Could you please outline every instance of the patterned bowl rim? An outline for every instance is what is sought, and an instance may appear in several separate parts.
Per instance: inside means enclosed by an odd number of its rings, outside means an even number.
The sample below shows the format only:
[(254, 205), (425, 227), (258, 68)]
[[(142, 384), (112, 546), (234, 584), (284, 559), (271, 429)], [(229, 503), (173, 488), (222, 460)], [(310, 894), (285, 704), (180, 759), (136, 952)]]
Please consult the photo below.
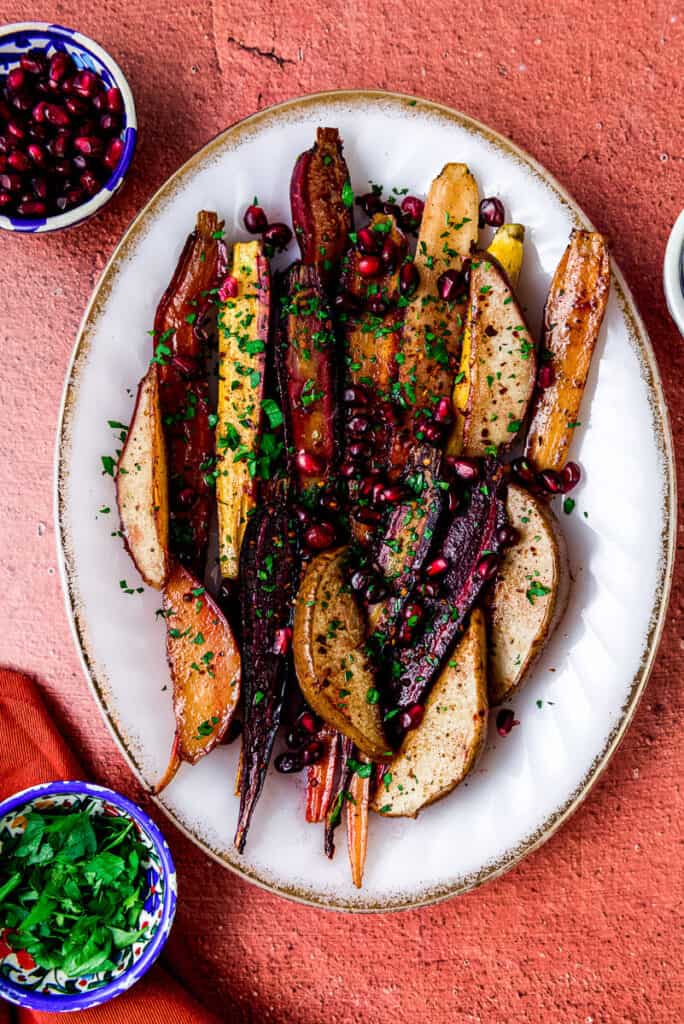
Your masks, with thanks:
[(95, 58), (106, 67), (121, 92), (124, 104), (125, 126), (124, 150), (117, 166), (110, 177), (92, 198), (71, 210), (60, 214), (36, 219), (27, 218), (20, 221), (13, 221), (8, 217), (0, 216), (0, 229), (20, 234), (25, 233), (36, 234), (56, 231), (75, 226), (90, 218), (108, 202), (121, 186), (132, 161), (137, 139), (137, 120), (135, 104), (132, 91), (123, 70), (110, 54), (94, 40), (76, 30), (54, 23), (31, 21), (0, 25), (0, 51), (4, 41), (14, 35), (31, 32), (56, 40), (68, 42), (72, 46)]
[(23, 790), (0, 802), (0, 821), (10, 813), (40, 797), (71, 794), (90, 796), (104, 800), (122, 810), (140, 826), (149, 838), (160, 860), (164, 882), (164, 890), (161, 919), (139, 960), (135, 961), (123, 974), (99, 988), (88, 992), (65, 995), (44, 995), (27, 989), (0, 976), (0, 996), (15, 1004), (33, 1009), (56, 1012), (82, 1010), (103, 1003), (120, 994), (146, 973), (158, 957), (168, 937), (175, 913), (176, 900), (175, 895), (175, 865), (168, 845), (159, 828), (141, 808), (123, 795), (107, 787), (82, 781), (74, 780), (42, 783)]

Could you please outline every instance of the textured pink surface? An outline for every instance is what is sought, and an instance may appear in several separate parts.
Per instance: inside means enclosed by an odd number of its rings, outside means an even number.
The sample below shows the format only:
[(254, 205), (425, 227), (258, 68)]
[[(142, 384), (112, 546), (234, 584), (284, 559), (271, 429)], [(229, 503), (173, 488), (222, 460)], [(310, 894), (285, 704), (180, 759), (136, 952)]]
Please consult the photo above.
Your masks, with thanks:
[[(145, 803), (100, 719), (82, 677), (65, 616), (56, 565), (52, 496), (53, 440), (64, 374), (86, 300), (118, 237), (143, 202), (184, 159), (222, 127), (260, 107), (305, 92), (338, 87), (379, 87), (416, 93), (458, 107), (511, 137), (552, 170), (609, 238), (651, 333), (669, 398), (676, 444), (684, 441), (682, 340), (667, 316), (660, 281), (666, 235), (684, 200), (681, 81), (684, 58), (684, 9), (673, 1), (601, 3), (578, 0), (510, 0), (483, 5), (382, 3), (372, 0), (196, 4), (47, 2), (38, 7), (0, 0), (0, 22), (38, 17), (80, 28), (100, 41), (124, 66), (136, 95), (142, 138), (128, 186), (93, 223), (56, 237), (0, 237), (0, 350), (3, 362), (0, 412), (0, 591), (3, 595), (0, 661), (34, 672), (44, 684), (57, 717), (93, 774)], [(334, 915), (292, 905), (248, 886), (205, 858), (163, 821), (179, 866), (182, 897), (169, 951), (169, 962), (226, 1021), (368, 1024), (390, 1020), (567, 1022), (680, 1021), (684, 1013), (677, 928), (682, 898), (681, 869), (681, 670), (684, 657), (683, 580), (677, 573), (661, 654), (635, 722), (615, 759), (584, 806), (555, 838), (508, 876), (464, 898), (420, 911), (377, 917)]]

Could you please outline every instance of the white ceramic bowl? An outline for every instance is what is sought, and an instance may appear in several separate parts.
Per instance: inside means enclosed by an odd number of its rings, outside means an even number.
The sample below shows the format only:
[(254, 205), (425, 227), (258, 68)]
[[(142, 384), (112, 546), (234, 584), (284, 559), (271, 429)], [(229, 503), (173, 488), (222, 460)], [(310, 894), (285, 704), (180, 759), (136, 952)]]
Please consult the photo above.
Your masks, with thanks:
[(668, 309), (681, 334), (684, 335), (684, 212), (682, 210), (673, 227), (666, 248), (663, 271), (663, 283)]

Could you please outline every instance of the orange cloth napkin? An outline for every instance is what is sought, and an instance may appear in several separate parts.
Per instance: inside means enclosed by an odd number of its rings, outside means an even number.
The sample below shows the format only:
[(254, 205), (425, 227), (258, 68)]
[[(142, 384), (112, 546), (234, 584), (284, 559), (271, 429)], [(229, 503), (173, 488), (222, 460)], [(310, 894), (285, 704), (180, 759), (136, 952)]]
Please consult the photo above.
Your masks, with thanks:
[[(18, 791), (41, 782), (84, 778), (78, 761), (54, 726), (35, 684), (27, 677), (17, 672), (0, 669), (0, 800)], [(90, 1024), (218, 1024), (219, 1018), (205, 1009), (177, 982), (158, 965), (152, 968), (131, 990), (101, 1006), (67, 1015), (21, 1009), (16, 1011), (0, 998), (0, 1024), (15, 1020), (22, 1024), (63, 1024), (67, 1018), (83, 1019)]]

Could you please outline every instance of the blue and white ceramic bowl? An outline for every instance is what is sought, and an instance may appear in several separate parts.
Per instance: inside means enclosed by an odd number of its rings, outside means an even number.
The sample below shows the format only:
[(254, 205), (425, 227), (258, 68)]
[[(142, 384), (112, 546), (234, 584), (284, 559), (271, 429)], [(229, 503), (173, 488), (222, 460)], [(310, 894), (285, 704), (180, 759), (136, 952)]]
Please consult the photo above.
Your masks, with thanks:
[(119, 952), (119, 958), (114, 968), (78, 978), (67, 977), (61, 972), (37, 967), (28, 953), (10, 948), (11, 937), (0, 931), (0, 996), (17, 1005), (45, 1011), (62, 1012), (81, 1010), (106, 1002), (128, 989), (145, 973), (158, 957), (168, 937), (175, 913), (177, 890), (175, 867), (166, 841), (157, 827), (141, 809), (123, 796), (105, 787), (79, 781), (64, 781), (34, 786), (0, 802), (0, 847), (4, 838), (25, 828), (24, 816), (29, 810), (59, 805), (97, 815), (121, 815), (133, 821), (140, 840), (149, 850), (146, 866), (147, 894), (138, 926), (146, 931), (144, 938)]
[(85, 202), (63, 213), (35, 219), (0, 216), (0, 229), (16, 232), (38, 233), (58, 230), (76, 225), (91, 217), (108, 202), (112, 195), (121, 187), (133, 157), (137, 136), (137, 120), (132, 92), (120, 67), (106, 51), (94, 41), (76, 31), (59, 25), (40, 22), (23, 22), (0, 27), (0, 74), (5, 74), (19, 63), (20, 54), (34, 48), (45, 50), (50, 57), (57, 51), (65, 51), (79, 68), (91, 70), (100, 76), (108, 88), (116, 86), (122, 94), (124, 106), (123, 117), (123, 133), (124, 149), (118, 165), (99, 191)]

